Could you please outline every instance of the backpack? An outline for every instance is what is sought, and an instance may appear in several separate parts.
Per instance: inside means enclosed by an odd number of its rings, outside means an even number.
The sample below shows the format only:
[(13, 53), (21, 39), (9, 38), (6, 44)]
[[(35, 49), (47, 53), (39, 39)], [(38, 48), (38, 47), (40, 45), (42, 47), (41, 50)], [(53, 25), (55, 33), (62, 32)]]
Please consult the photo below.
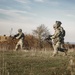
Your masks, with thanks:
[(65, 37), (66, 32), (65, 31), (62, 27), (61, 32), (62, 37)]

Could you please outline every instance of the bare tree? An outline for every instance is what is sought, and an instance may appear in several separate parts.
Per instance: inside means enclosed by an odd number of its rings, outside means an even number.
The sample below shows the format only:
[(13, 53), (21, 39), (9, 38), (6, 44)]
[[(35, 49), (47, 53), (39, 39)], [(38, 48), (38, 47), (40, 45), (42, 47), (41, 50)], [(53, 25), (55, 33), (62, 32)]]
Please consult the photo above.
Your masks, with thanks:
[(44, 26), (46, 25), (42, 24), (40, 26), (35, 29), (37, 30), (33, 30), (33, 34), (39, 39), (39, 47), (42, 48), (42, 42), (44, 38), (45, 38), (50, 34), (48, 28)]
[(50, 34), (48, 28), (44, 26), (46, 25), (42, 24), (40, 26), (35, 29), (37, 30), (33, 30), (33, 34), (39, 39), (42, 39), (46, 37)]

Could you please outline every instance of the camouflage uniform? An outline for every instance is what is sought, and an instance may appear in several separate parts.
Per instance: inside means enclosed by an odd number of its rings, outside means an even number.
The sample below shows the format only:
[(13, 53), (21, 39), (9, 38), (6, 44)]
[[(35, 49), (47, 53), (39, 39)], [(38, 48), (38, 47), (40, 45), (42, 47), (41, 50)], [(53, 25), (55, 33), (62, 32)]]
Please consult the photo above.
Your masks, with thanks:
[(60, 21), (56, 21), (56, 23), (53, 27), (55, 31), (54, 35), (50, 38), (52, 38), (53, 46), (54, 50), (53, 55), (54, 57), (58, 52), (59, 51), (65, 52), (65, 56), (66, 54), (66, 50), (68, 49), (65, 49), (64, 44), (64, 37), (62, 35), (63, 26), (62, 28), (61, 25), (62, 23)]
[(51, 37), (53, 45), (54, 50), (53, 55), (54, 57), (58, 52), (58, 51), (61, 46), (60, 37), (61, 31), (59, 29), (58, 30), (56, 26), (54, 27), (55, 31), (54, 35)]
[(24, 33), (22, 33), (22, 29), (18, 29), (18, 34), (14, 35), (14, 39), (15, 38), (19, 40), (16, 45), (15, 50), (17, 50), (20, 45), (22, 51), (23, 48), (24, 40), (25, 35), (24, 37)]

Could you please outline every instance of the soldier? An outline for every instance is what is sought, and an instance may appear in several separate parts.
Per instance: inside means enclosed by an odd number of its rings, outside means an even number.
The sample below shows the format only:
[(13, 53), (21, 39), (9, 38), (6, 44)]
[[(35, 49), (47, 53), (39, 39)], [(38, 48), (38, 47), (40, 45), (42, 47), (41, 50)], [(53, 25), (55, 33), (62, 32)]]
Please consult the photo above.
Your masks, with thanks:
[(61, 45), (60, 42), (60, 37), (59, 37), (61, 33), (59, 29), (58, 30), (56, 25), (53, 26), (53, 27), (55, 31), (53, 36), (51, 37), (53, 45), (54, 50), (53, 55), (54, 56), (58, 53), (58, 49), (59, 49)]
[(63, 24), (59, 21), (56, 21), (56, 24), (58, 28), (61, 32), (60, 38), (61, 38), (60, 42), (61, 40), (61, 48), (65, 48), (64, 43), (65, 31), (63, 28), (62, 26), (61, 28), (61, 24)]
[(51, 37), (53, 43), (54, 53), (53, 51), (53, 56), (55, 56), (58, 52), (59, 51), (65, 52), (65, 55), (67, 55), (67, 49), (64, 48), (64, 39), (65, 33), (66, 32), (62, 33), (63, 31), (63, 27), (61, 27), (61, 23), (62, 24), (60, 21), (56, 21), (56, 23), (53, 27), (55, 31), (54, 35)]
[(25, 39), (24, 32), (23, 34), (22, 29), (18, 29), (18, 32), (15, 36), (14, 34), (13, 40), (15, 38), (19, 40), (16, 45), (15, 50), (17, 50), (20, 45), (22, 51), (24, 43), (24, 37)]

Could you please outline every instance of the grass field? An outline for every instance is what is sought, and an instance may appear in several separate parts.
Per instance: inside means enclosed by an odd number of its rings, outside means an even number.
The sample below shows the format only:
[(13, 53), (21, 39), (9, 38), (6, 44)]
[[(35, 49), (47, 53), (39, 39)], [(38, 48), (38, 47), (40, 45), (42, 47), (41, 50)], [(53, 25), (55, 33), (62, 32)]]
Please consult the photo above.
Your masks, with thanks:
[(72, 54), (73, 57), (75, 57), (75, 53), (73, 52), (68, 54), (68, 56), (63, 56), (62, 53), (58, 55), (55, 57), (51, 57), (52, 52), (50, 51), (0, 51), (0, 75), (72, 75), (71, 71), (68, 69), (67, 69), (69, 62), (69, 58)]

